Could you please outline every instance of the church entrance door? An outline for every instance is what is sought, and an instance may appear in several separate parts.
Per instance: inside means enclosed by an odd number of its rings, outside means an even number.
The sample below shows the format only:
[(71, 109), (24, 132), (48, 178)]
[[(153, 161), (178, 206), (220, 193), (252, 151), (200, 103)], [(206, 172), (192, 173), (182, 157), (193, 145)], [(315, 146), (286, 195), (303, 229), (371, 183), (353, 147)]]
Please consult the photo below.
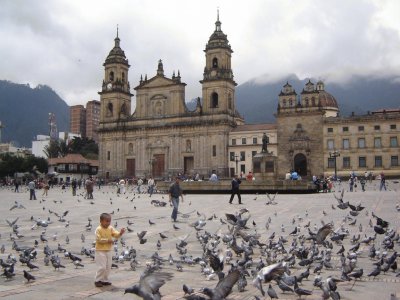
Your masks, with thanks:
[(126, 175), (130, 177), (136, 176), (135, 175), (135, 159), (127, 159), (126, 162)]
[(191, 174), (193, 172), (194, 166), (194, 159), (191, 155), (191, 157), (184, 157), (184, 173), (187, 174)]
[(162, 177), (164, 176), (165, 166), (165, 155), (163, 154), (155, 154), (154, 157), (153, 173), (153, 177), (158, 178)]
[(294, 160), (294, 170), (301, 176), (307, 176), (307, 159), (305, 155), (301, 153), (299, 153), (295, 155)]

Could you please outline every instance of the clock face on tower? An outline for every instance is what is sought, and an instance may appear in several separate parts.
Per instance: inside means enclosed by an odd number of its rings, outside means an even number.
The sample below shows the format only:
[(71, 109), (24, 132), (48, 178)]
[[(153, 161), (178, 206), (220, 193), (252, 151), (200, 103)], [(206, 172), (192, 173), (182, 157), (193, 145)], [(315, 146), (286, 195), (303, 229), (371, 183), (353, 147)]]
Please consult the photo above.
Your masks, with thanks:
[(107, 86), (107, 90), (111, 90), (112, 88), (112, 83), (108, 83)]

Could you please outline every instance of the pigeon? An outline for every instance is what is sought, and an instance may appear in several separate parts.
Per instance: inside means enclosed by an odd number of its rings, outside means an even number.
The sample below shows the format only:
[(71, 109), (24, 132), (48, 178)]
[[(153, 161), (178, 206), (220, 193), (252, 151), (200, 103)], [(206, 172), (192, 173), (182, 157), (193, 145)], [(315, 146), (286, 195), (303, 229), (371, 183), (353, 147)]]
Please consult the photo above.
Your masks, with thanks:
[(34, 281), (35, 279), (35, 277), (29, 273), (27, 271), (23, 270), (25, 280), (26, 278), (28, 283), (32, 280)]
[(152, 300), (161, 299), (161, 295), (159, 289), (165, 284), (167, 280), (172, 280), (172, 274), (164, 272), (154, 273), (142, 274), (138, 284), (126, 289), (125, 290), (124, 294), (129, 293), (135, 294), (145, 300)]
[(15, 201), (15, 203), (10, 209), (11, 212), (12, 210), (17, 208), (20, 209), (26, 209), (26, 207), (25, 207), (17, 201)]
[(185, 284), (183, 284), (183, 287), (184, 295), (191, 295), (194, 291), (194, 289), (190, 287)]
[(278, 299), (278, 297), (276, 292), (272, 287), (270, 283), (269, 286), (269, 287), (267, 291), (268, 296), (272, 299), (270, 300), (274, 299)]
[(236, 269), (220, 280), (217, 285), (214, 289), (208, 288), (203, 288), (201, 292), (206, 295), (212, 300), (216, 300), (225, 299), (231, 292), (233, 287), (239, 279), (240, 275), (240, 271)]

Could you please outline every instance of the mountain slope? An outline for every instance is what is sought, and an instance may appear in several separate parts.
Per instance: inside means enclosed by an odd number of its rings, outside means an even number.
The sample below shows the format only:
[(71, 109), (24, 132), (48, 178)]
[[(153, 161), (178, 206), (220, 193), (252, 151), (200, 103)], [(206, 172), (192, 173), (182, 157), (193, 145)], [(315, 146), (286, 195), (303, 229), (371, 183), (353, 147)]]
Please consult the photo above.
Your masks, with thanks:
[(51, 112), (55, 114), (58, 128), (59, 131), (67, 131), (69, 127), (69, 107), (49, 86), (41, 85), (31, 89), (29, 85), (12, 83), (8, 81), (0, 81), (0, 120), (5, 127), (2, 130), (2, 142), (14, 142), (16, 146), (20, 146), (31, 147), (33, 138), (38, 134), (49, 134), (48, 115)]
[[(372, 79), (361, 77), (355, 77), (346, 84), (342, 85), (325, 82), (325, 90), (334, 96), (338, 103), (341, 115), (350, 115), (352, 111), (357, 114), (361, 114), (381, 108), (400, 108), (400, 82), (396, 82), (389, 79)], [(236, 105), (237, 109), (245, 119), (246, 123), (253, 123), (274, 122), (275, 119), (273, 115), (276, 112), (278, 100), (278, 96), (284, 84), (288, 81), (295, 89), (299, 96), (308, 79), (301, 80), (295, 75), (292, 74), (274, 83), (258, 83), (260, 79), (251, 80), (240, 85), (236, 88)], [(318, 81), (312, 78), (313, 83)]]

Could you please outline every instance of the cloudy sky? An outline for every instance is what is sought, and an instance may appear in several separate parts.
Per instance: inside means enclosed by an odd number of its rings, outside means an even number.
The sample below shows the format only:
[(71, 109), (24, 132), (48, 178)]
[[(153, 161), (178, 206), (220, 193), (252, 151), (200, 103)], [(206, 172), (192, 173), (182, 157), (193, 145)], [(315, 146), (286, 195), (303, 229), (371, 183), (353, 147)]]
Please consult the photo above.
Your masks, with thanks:
[(400, 0), (262, 0), (247, 1), (217, 0), (188, 1), (168, 0), (107, 0), (0, 0), (0, 56), (0, 79), (23, 83), (50, 85), (68, 104), (83, 104), (90, 99), (97, 99), (103, 77), (103, 62), (113, 46), (118, 23), (122, 47), (131, 63), (129, 78), (132, 87), (137, 85), (141, 74), (148, 74), (149, 78), (155, 75), (158, 60), (163, 59), (165, 72), (169, 77), (174, 70), (180, 70), (183, 81), (188, 84), (186, 91), (186, 100), (201, 96), (201, 81), (205, 61), (203, 49), (215, 27), (217, 6), (219, 7), (222, 30), (226, 33), (234, 51), (232, 63), (236, 81), (240, 84), (257, 77), (256, 82), (275, 81), (287, 74), (294, 73), (303, 78), (310, 76), (330, 82), (343, 83), (354, 75), (387, 77), (391, 80), (400, 80)]

